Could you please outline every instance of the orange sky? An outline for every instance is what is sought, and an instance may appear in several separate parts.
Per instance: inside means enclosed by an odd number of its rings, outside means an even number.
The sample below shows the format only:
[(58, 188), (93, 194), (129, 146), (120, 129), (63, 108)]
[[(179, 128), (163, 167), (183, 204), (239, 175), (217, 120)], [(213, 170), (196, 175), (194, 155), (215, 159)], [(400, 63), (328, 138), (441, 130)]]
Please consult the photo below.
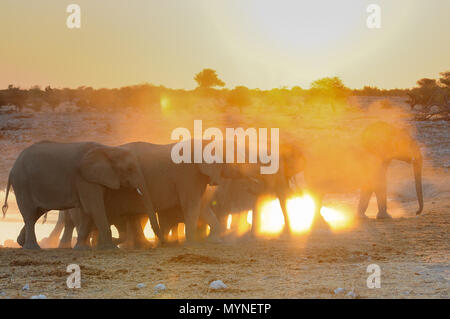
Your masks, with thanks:
[[(263, 89), (298, 85), (307, 88), (313, 80), (326, 76), (340, 76), (347, 86), (358, 88), (364, 85), (374, 85), (385, 88), (414, 86), (416, 80), (423, 77), (437, 77), (440, 71), (450, 70), (450, 0), (400, 0), (392, 1), (370, 0), (319, 1), (219, 0), (137, 0), (131, 1), (109, 0), (42, 0), (38, 1), (2, 0), (0, 4), (0, 71), (0, 88), (13, 84), (28, 87), (35, 84), (43, 86), (74, 87), (85, 85), (96, 87), (117, 87), (145, 82), (176, 88), (195, 88), (194, 74), (206, 67), (215, 68), (228, 87), (239, 85)], [(366, 24), (366, 6), (372, 2), (381, 5), (381, 29), (367, 29)], [(81, 6), (81, 29), (67, 29), (66, 24), (66, 6), (74, 2)]]

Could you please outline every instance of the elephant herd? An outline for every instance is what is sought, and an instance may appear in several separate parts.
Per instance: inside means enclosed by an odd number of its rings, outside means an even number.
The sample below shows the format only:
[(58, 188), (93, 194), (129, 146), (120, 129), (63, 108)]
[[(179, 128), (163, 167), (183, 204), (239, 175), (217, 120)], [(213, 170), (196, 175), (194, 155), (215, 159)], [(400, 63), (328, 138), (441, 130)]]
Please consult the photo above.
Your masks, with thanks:
[[(304, 172), (307, 190), (315, 200), (315, 221), (321, 221), (320, 211), (323, 196), (328, 193), (345, 192), (359, 190), (360, 194), (357, 216), (363, 219), (371, 196), (375, 192), (378, 205), (378, 218), (390, 218), (387, 212), (386, 175), (388, 166), (393, 159), (412, 163), (419, 206), (418, 215), (423, 209), (422, 178), (422, 155), (417, 142), (407, 131), (383, 122), (376, 122), (367, 126), (356, 143), (339, 153), (328, 155), (333, 146), (324, 143), (315, 149), (302, 149), (296, 144), (279, 142), (279, 170), (274, 174), (259, 174), (261, 163), (173, 163), (171, 156), (173, 144), (161, 145), (143, 142), (134, 142), (114, 147), (92, 142), (64, 143), (44, 141), (31, 145), (20, 153), (10, 172), (2, 212), (6, 214), (9, 189), (13, 188), (24, 225), (16, 241), (25, 249), (39, 249), (35, 233), (35, 222), (49, 210), (60, 210), (58, 221), (50, 237), (58, 239), (64, 229), (59, 248), (70, 248), (74, 227), (78, 236), (74, 248), (87, 249), (94, 246), (98, 249), (116, 248), (118, 244), (136, 248), (149, 246), (142, 229), (148, 220), (158, 240), (162, 243), (168, 240), (169, 233), (177, 234), (176, 228), (180, 222), (185, 224), (186, 241), (191, 242), (206, 237), (211, 240), (219, 240), (227, 228), (227, 217), (231, 213), (252, 209), (252, 235), (258, 227), (258, 202), (265, 194), (278, 197), (285, 221), (284, 232), (289, 234), (290, 226), (286, 205), (287, 200), (293, 193), (290, 183), (295, 175)], [(112, 238), (111, 225), (116, 226), (120, 238)], [(206, 234), (207, 225), (211, 231)]]

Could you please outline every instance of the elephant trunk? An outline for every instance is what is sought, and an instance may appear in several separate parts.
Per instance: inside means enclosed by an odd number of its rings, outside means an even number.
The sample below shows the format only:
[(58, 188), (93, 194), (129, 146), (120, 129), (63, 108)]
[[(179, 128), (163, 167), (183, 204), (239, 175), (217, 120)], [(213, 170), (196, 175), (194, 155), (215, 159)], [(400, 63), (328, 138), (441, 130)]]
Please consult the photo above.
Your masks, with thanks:
[(420, 154), (415, 158), (414, 158), (412, 163), (413, 165), (415, 181), (415, 186), (419, 205), (419, 209), (416, 213), (416, 216), (417, 215), (421, 214), (424, 205), (423, 200), (422, 179), (422, 172), (423, 160), (421, 155)]
[(137, 190), (139, 194), (143, 197), (143, 201), (147, 211), (151, 226), (158, 240), (162, 241), (163, 239), (162, 233), (157, 219), (155, 209), (154, 209), (150, 194), (144, 178), (142, 174), (141, 175), (141, 181), (140, 186)]

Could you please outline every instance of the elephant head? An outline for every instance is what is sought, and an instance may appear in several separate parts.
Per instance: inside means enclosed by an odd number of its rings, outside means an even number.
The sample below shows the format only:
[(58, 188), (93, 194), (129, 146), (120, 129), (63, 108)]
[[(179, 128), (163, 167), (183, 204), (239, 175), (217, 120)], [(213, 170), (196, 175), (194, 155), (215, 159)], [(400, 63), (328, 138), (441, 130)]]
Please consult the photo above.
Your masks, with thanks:
[(136, 192), (143, 197), (143, 201), (149, 213), (150, 222), (153, 229), (158, 238), (162, 238), (160, 230), (149, 192), (142, 172), (139, 164), (133, 153), (127, 150), (117, 147), (100, 146), (87, 152), (83, 157), (80, 164), (80, 172), (82, 177), (89, 182), (99, 184), (111, 189), (118, 189), (121, 187), (126, 187), (136, 189)]
[(285, 142), (280, 145), (278, 155), (279, 153), (279, 169), (273, 174), (261, 174), (261, 168), (264, 164), (260, 162), (254, 163), (237, 164), (242, 178), (249, 178), (255, 181), (258, 180), (264, 183), (267, 190), (274, 190), (279, 189), (282, 184), (288, 185), (291, 178), (305, 169), (305, 159), (300, 147), (292, 143), (287, 143)]
[(136, 161), (131, 153), (125, 150), (115, 147), (99, 146), (87, 152), (83, 157), (80, 164), (80, 172), (83, 178), (89, 182), (99, 184), (111, 189), (118, 189), (121, 187), (127, 187), (136, 189), (138, 192), (142, 193), (142, 181), (138, 166)]
[(415, 178), (415, 186), (419, 205), (419, 209), (416, 213), (417, 216), (422, 212), (423, 208), (422, 172), (423, 158), (417, 141), (412, 137), (410, 133), (403, 129), (398, 128), (384, 122), (377, 122), (366, 127), (362, 134), (362, 144), (365, 149), (379, 158), (383, 161), (388, 163), (392, 160), (400, 160), (412, 164)]

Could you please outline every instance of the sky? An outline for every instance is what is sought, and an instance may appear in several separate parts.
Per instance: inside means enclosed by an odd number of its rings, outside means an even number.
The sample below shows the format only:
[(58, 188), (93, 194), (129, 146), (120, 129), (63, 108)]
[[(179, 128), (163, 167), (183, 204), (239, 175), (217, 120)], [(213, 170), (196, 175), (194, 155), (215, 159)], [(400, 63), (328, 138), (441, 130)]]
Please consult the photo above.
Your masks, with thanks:
[[(350, 88), (360, 88), (367, 85), (383, 88), (405, 88), (414, 86), (417, 80), (424, 77), (437, 78), (439, 72), (450, 70), (450, 0), (341, 0), (308, 0), (136, 0), (130, 1), (104, 0), (0, 0), (0, 89), (12, 84), (27, 88), (33, 85), (60, 87), (88, 86), (108, 88), (147, 83), (174, 88), (194, 89), (196, 85), (193, 76), (204, 68), (214, 68), (229, 89), (242, 84), (250, 88), (266, 89), (297, 86), (308, 88), (311, 82), (324, 76), (339, 76)], [(77, 3), (81, 9), (81, 29), (70, 29), (66, 27), (67, 5)], [(381, 29), (369, 29), (365, 23), (370, 14), (365, 10), (373, 2), (381, 7)]]

